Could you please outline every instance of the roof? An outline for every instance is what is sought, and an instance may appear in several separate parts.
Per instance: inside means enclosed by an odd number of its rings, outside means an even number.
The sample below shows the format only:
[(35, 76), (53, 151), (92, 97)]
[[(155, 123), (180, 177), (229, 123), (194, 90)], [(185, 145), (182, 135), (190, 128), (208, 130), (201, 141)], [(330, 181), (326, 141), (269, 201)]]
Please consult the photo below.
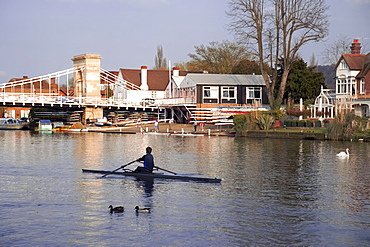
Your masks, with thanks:
[(177, 87), (179, 87), (182, 81), (184, 80), (185, 76), (179, 76), (177, 77), (173, 77), (173, 81), (174, 81)]
[(370, 70), (370, 53), (368, 53), (365, 57), (362, 69), (357, 76), (361, 78), (366, 76)]
[(336, 68), (337, 68), (339, 64), (342, 59), (343, 58), (346, 62), (349, 67), (350, 70), (361, 70), (363, 67), (364, 62), (365, 58), (366, 55), (362, 54), (343, 54), (341, 58), (338, 62), (336, 66)]
[[(147, 70), (147, 81), (149, 89), (149, 90), (164, 91), (169, 81), (169, 74), (168, 70)], [(123, 79), (128, 81), (138, 86), (142, 85), (141, 84), (141, 69), (120, 69)]]
[[(149, 90), (158, 91), (165, 91), (169, 81), (169, 71), (167, 70), (147, 70), (147, 82), (149, 89)], [(138, 86), (141, 86), (141, 69), (122, 69), (121, 67), (120, 72), (124, 80), (128, 81)], [(187, 71), (179, 71), (179, 76), (177, 77), (173, 77), (176, 84), (179, 84), (182, 80), (189, 72)], [(198, 73), (196, 72), (191, 72), (194, 73)], [(197, 72), (200, 73), (202, 72)]]
[(45, 124), (51, 123), (51, 120), (39, 120), (40, 123), (47, 123)]
[(188, 77), (197, 84), (208, 85), (236, 85), (265, 86), (265, 82), (262, 76), (263, 75), (249, 75), (221, 74), (190, 74), (190, 73), (186, 76)]

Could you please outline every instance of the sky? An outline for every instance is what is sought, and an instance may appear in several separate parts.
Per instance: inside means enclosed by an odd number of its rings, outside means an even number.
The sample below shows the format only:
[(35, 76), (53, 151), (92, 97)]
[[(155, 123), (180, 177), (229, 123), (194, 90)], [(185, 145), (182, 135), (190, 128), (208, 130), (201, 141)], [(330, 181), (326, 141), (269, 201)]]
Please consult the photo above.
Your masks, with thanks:
[[(72, 56), (88, 53), (93, 53), (102, 55), (101, 65), (103, 69), (116, 71), (122, 68), (140, 69), (143, 64), (153, 69), (158, 44), (163, 47), (164, 57), (173, 63), (190, 61), (188, 54), (195, 52), (194, 46), (207, 45), (213, 41), (221, 42), (225, 40), (234, 41), (234, 35), (227, 30), (230, 20), (225, 13), (229, 9), (228, 0), (31, 0), (0, 0), (0, 83), (6, 82), (13, 78), (40, 76), (74, 67), (71, 60)], [(370, 0), (326, 0), (330, 8), (328, 12), (330, 24), (329, 35), (324, 42), (310, 44), (303, 47), (300, 54), (305, 61), (309, 61), (313, 53), (320, 64), (323, 64), (322, 52), (340, 36), (347, 35), (351, 40), (357, 38), (370, 52)]]

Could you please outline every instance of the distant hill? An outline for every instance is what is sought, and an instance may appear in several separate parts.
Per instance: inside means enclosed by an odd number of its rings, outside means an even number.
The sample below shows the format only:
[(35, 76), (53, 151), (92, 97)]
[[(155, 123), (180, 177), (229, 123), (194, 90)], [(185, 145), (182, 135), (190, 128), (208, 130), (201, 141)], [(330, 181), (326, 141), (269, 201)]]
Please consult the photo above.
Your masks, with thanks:
[(323, 73), (325, 77), (325, 84), (328, 89), (335, 89), (335, 65), (318, 65), (317, 69), (318, 71)]

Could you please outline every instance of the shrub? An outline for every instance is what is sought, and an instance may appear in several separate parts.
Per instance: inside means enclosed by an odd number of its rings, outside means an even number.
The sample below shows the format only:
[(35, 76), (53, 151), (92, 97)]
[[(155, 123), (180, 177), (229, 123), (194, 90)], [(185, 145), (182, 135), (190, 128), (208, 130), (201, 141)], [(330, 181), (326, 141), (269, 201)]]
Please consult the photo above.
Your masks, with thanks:
[(286, 114), (292, 116), (298, 117), (303, 116), (303, 118), (306, 118), (311, 115), (311, 111), (309, 110), (303, 109), (305, 110), (299, 111), (301, 110), (295, 108), (293, 109), (286, 110)]
[(234, 128), (237, 133), (237, 135), (241, 135), (247, 130), (247, 126), (248, 124), (246, 120), (245, 114), (236, 114), (238, 115), (234, 115), (233, 121), (234, 125)]
[(261, 130), (266, 130), (270, 129), (274, 121), (274, 119), (271, 115), (267, 114), (262, 114), (256, 117), (257, 123), (259, 126)]
[(338, 114), (335, 118), (329, 125), (327, 131), (328, 129), (328, 137), (334, 140), (347, 140), (351, 139), (352, 136), (362, 128), (364, 122), (361, 118), (357, 117), (352, 113), (346, 113), (342, 114)]

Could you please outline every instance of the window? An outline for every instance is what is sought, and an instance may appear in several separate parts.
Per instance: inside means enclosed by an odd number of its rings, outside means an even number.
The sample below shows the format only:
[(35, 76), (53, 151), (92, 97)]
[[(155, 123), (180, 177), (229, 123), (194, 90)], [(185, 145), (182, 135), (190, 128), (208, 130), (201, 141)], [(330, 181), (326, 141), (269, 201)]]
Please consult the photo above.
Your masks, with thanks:
[(156, 98), (157, 94), (157, 92), (155, 91), (151, 91), (151, 96), (152, 98)]
[(342, 94), (353, 95), (357, 94), (356, 86), (356, 82), (355, 79), (351, 79), (350, 77), (341, 77), (343, 78), (338, 78), (336, 81), (336, 94)]
[(340, 62), (340, 69), (348, 69), (347, 63), (343, 60)]
[(204, 86), (203, 89), (203, 102), (206, 103), (218, 103), (218, 87), (216, 86)]
[(253, 104), (255, 100), (259, 101), (260, 103), (262, 100), (262, 95), (261, 91), (262, 91), (261, 87), (249, 87), (248, 89), (247, 87), (246, 102), (248, 104)]
[(204, 96), (203, 94), (204, 98), (208, 98), (211, 97), (211, 92), (210, 87), (204, 87)]
[(236, 87), (231, 87), (226, 86), (222, 87), (222, 103), (236, 103)]
[(223, 93), (222, 97), (225, 98), (235, 98), (235, 91), (236, 91), (235, 87), (222, 87), (222, 91)]
[(362, 80), (361, 78), (360, 87), (360, 94), (365, 94), (365, 82), (364, 77)]
[(351, 88), (351, 93), (352, 95), (356, 95), (357, 93), (356, 87), (356, 83), (355, 79), (352, 79)]

